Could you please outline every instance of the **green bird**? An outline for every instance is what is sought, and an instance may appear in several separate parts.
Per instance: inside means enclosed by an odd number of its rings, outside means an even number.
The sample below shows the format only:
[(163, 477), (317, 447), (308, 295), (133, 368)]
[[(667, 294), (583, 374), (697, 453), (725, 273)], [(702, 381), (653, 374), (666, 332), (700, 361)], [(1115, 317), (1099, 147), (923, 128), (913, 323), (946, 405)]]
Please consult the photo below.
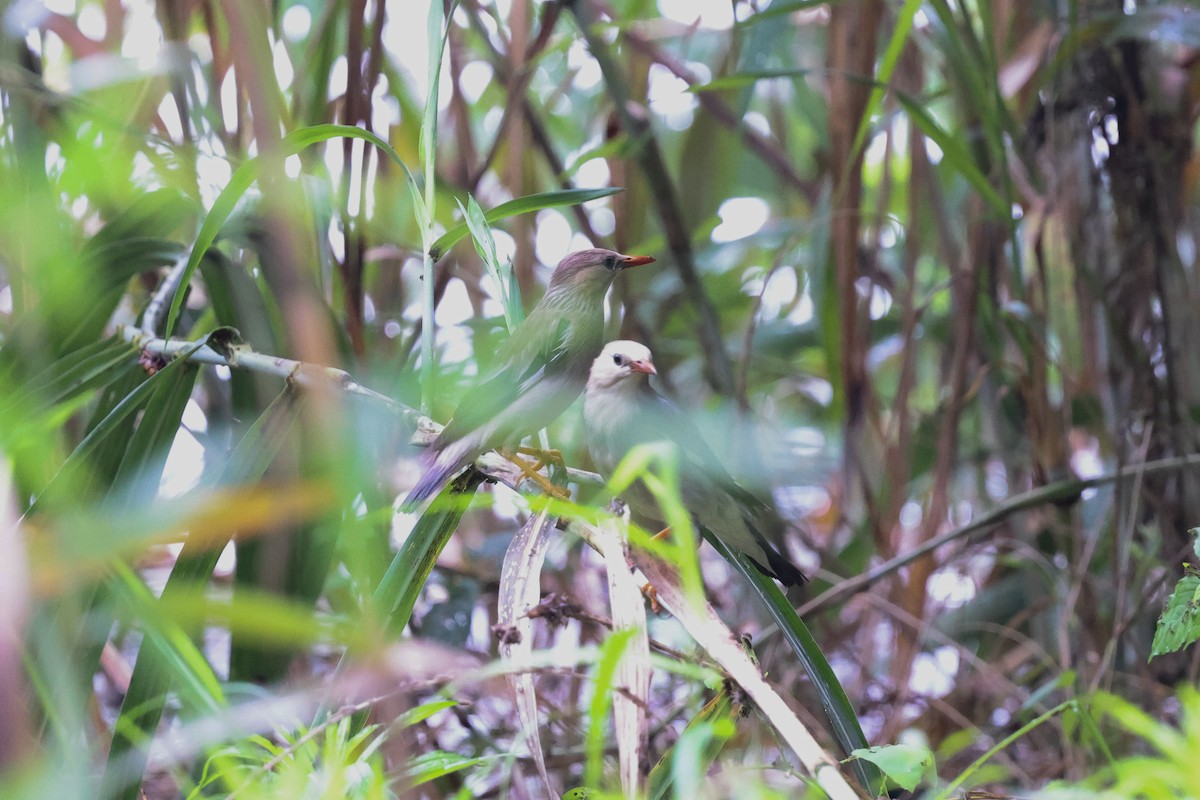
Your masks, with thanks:
[[(608, 343), (592, 364), (584, 396), (584, 421), (587, 445), (599, 470), (608, 478), (633, 446), (666, 440), (678, 449), (681, 498), (698, 530), (707, 538), (719, 540), (747, 557), (762, 573), (788, 586), (797, 585), (807, 580), (799, 569), (771, 545), (761, 531), (774, 521), (768, 505), (736, 483), (704, 441), (702, 435), (681, 410), (651, 387), (647, 376), (657, 374), (649, 349), (637, 342), (621, 340)], [(639, 479), (621, 494), (638, 524), (655, 529), (666, 527), (665, 517), (651, 491)]]
[(553, 421), (578, 397), (586, 384), (589, 366), (603, 345), (603, 300), (616, 274), (626, 269), (656, 261), (649, 256), (625, 255), (604, 249), (589, 249), (568, 254), (557, 265), (545, 294), (526, 319), (499, 348), (491, 368), (477, 380), (458, 405), (456, 413), (427, 451), (424, 472), (405, 500), (403, 508), (409, 510), (438, 491), (450, 479), (486, 451), (499, 447), (511, 447)]

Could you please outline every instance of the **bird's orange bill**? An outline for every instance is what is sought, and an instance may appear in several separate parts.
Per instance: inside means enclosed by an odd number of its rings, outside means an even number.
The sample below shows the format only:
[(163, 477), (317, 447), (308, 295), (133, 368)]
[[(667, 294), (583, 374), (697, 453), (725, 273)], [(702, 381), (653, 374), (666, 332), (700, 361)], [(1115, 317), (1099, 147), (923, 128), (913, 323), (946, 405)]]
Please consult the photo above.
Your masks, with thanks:
[(655, 262), (656, 259), (652, 257), (640, 255), (631, 255), (624, 257), (622, 264), (623, 268), (628, 268), (638, 266)]
[(629, 363), (629, 368), (632, 372), (650, 375), (658, 375), (655, 366), (649, 360), (634, 360)]

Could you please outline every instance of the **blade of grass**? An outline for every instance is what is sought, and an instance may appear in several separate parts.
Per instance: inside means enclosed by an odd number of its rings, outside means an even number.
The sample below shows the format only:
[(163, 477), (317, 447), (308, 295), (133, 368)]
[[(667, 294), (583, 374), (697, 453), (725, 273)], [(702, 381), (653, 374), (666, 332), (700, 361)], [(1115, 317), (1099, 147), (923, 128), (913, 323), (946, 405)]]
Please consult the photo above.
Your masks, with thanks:
[[(554, 527), (548, 511), (544, 509), (530, 517), (514, 536), (507, 549), (502, 567), (497, 603), (497, 627), (505, 633), (500, 636), (498, 650), (503, 660), (519, 665), (531, 663), (533, 654), (533, 622), (527, 611), (540, 601), (540, 579), (547, 544)], [(533, 676), (528, 670), (507, 673), (506, 678), (514, 696), (514, 701), (523, 734), (548, 796), (553, 797), (558, 795), (548, 774), (540, 733), (541, 729)]]
[(824, 791), (835, 800), (858, 800), (860, 794), (852, 787), (832, 756), (824, 750), (779, 694), (765, 679), (757, 663), (746, 653), (744, 642), (731, 631), (708, 602), (695, 603), (683, 590), (677, 577), (666, 563), (645, 553), (634, 552), (634, 561), (657, 591), (659, 599), (691, 636), (727, 673), (738, 684), (799, 760), (806, 772), (815, 779)]
[(647, 795), (650, 800), (664, 800), (668, 797), (691, 797), (700, 795), (702, 781), (726, 744), (736, 732), (736, 723), (749, 711), (736, 697), (738, 691), (732, 683), (727, 681), (718, 692), (689, 722), (674, 745), (666, 751), (649, 773)]
[(459, 207), (465, 219), (477, 252), (483, 262), (488, 273), (496, 284), (501, 300), (507, 328), (510, 334), (524, 319), (524, 310), (511, 261), (505, 266), (501, 266), (496, 247), (495, 240), (483, 211), (473, 196), (468, 195), (468, 204), (465, 209), (459, 201)]
[(429, 576), (440, 553), (457, 527), (470, 504), (471, 497), (484, 479), (483, 475), (474, 469), (469, 469), (451, 481), (421, 517), (395, 556), (374, 594), (375, 608), (385, 616), (387, 630), (395, 636), (408, 624), (417, 599)]
[[(823, 711), (838, 742), (847, 758), (854, 749), (869, 746), (849, 699), (824, 655), (804, 623), (773, 580), (763, 575), (757, 568), (734, 552), (718, 539), (710, 538), (710, 542), (735, 569), (746, 579), (762, 602), (803, 665), (819, 695)], [(856, 759), (850, 764), (860, 783), (871, 790), (879, 790), (882, 786), (882, 777), (874, 765)]]
[[(214, 241), (241, 198), (258, 177), (261, 165), (257, 158), (251, 158), (238, 167), (207, 213), (195, 238), (187, 264), (174, 291), (163, 335), (170, 337), (178, 320), (186, 288), (205, 254)], [(313, 144), (339, 137), (360, 138), (378, 147), (410, 175), (407, 167), (393, 148), (377, 135), (363, 129), (345, 125), (323, 124), (300, 129), (286, 136), (280, 144), (279, 155), (286, 157), (300, 152)]]
[[(598, 189), (581, 189), (559, 190), (528, 195), (502, 203), (484, 214), (485, 220), (490, 224), (503, 219), (543, 209), (574, 205), (609, 196), (624, 191), (622, 187), (611, 187)], [(453, 246), (469, 235), (469, 227), (465, 222), (449, 230), (436, 240), (428, 251), (434, 261), (439, 260)]]
[[(159, 725), (163, 706), (154, 700), (165, 696), (172, 685), (172, 669), (157, 649), (142, 652), (135, 665), (107, 761), (104, 780), (119, 800), (136, 800), (141, 775), (148, 757), (148, 749), (137, 746)], [(260, 477), (282, 445), (298, 412), (290, 390), (285, 390), (276, 398), (239, 441), (222, 476), (227, 483), (252, 482)], [(162, 592), (163, 601), (169, 602), (174, 595), (188, 591), (194, 584), (207, 582), (225, 544), (211, 540), (200, 542), (188, 539)]]
[(146, 403), (161, 386), (172, 381), (176, 372), (188, 364), (187, 357), (204, 345), (202, 340), (190, 348), (124, 397), (96, 426), (92, 428), (71, 454), (34, 503), (30, 513), (39, 506), (43, 496), (50, 495), (66, 483), (71, 481), (74, 474), (85, 467), (94, 451), (106, 443), (111, 434), (132, 414)]

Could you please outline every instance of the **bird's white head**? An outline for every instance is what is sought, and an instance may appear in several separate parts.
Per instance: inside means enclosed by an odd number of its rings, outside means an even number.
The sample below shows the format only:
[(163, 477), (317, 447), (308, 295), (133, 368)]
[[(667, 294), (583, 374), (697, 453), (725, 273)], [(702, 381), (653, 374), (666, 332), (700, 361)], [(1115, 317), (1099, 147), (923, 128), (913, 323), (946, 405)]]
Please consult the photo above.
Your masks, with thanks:
[(637, 342), (626, 340), (618, 340), (607, 343), (593, 363), (589, 375), (588, 389), (607, 389), (620, 385), (637, 385), (648, 375), (657, 375), (650, 350), (645, 346)]

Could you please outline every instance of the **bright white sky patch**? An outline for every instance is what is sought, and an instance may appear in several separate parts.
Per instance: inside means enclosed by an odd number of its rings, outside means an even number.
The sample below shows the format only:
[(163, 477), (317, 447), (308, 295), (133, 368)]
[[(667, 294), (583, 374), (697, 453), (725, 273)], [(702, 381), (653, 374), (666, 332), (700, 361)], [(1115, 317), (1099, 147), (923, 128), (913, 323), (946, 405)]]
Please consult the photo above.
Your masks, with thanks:
[(196, 154), (196, 167), (200, 192), (205, 204), (209, 206), (214, 202), (220, 191), (224, 189), (229, 182), (232, 172), (230, 163), (224, 158), (205, 152), (203, 148)]
[(468, 104), (474, 104), (478, 102), (484, 92), (492, 82), (494, 78), (494, 71), (488, 63), (476, 60), (469, 62), (463, 66), (459, 79), (459, 85), (462, 95)]
[(282, 19), (282, 31), (285, 38), (292, 41), (302, 40), (308, 33), (311, 27), (312, 18), (308, 9), (301, 5), (293, 5), (286, 10)]
[[(160, 495), (164, 497), (176, 497), (194, 488), (199, 482), (203, 471), (204, 461), (204, 448), (188, 430), (182, 427), (177, 432), (165, 464), (159, 489)], [(189, 406), (194, 403), (190, 400)]]
[(791, 304), (796, 297), (799, 286), (795, 271), (787, 268), (782, 268), (774, 271), (767, 280), (766, 284), (763, 289), (761, 305), (763, 316), (769, 319), (777, 317), (785, 307)]
[(658, 8), (661, 15), (665, 18), (688, 25), (694, 24), (698, 19), (701, 27), (725, 30), (733, 26), (734, 21), (732, 4), (727, 0), (658, 0)]
[(569, 68), (575, 72), (574, 86), (581, 90), (589, 90), (596, 86), (602, 78), (601, 70), (598, 64), (588, 51), (582, 39), (575, 39), (569, 47), (567, 53), (567, 63)]
[(761, 198), (753, 197), (729, 198), (721, 204), (718, 213), (721, 222), (714, 230), (711, 236), (713, 243), (723, 243), (732, 242), (754, 234), (763, 227), (767, 221), (770, 211), (769, 205)]
[(157, 61), (163, 42), (163, 36), (156, 17), (154, 3), (127, 3), (124, 34), (120, 53), (127, 58), (135, 59), (140, 68), (151, 69)]
[(331, 67), (329, 81), (327, 88), (327, 99), (333, 100), (345, 94), (347, 88), (348, 74), (348, 68), (345, 56), (339, 56), (335, 60)]
[(97, 41), (101, 40), (105, 37), (107, 30), (107, 22), (102, 8), (98, 5), (86, 5), (79, 11), (76, 22), (81, 33), (90, 38)]
[[(403, 13), (386, 15), (382, 39), (383, 45), (388, 53), (400, 55), (399, 62), (409, 70), (412, 79), (411, 86), (419, 103), (423, 103), (429, 92), (428, 67), (429, 52), (426, 35), (430, 3), (425, 2), (410, 5)], [(439, 109), (447, 108), (451, 92), (445, 90), (450, 86), (450, 58), (442, 58), (439, 98)]]
[(435, 322), (438, 327), (444, 327), (458, 325), (467, 321), (472, 315), (472, 308), (465, 285), (460, 279), (453, 278), (447, 284), (442, 301), (438, 304), (435, 315)]
[(610, 186), (611, 174), (607, 162), (601, 158), (593, 158), (581, 165), (576, 173), (576, 185), (582, 188), (604, 188)]
[(698, 102), (694, 94), (688, 91), (688, 84), (665, 67), (659, 64), (652, 64), (649, 69), (648, 76), (647, 102), (651, 110), (657, 115), (661, 116), (669, 127), (676, 130), (682, 130), (690, 125)]
[(158, 108), (158, 114), (165, 127), (168, 137), (176, 141), (181, 141), (183, 137), (183, 130), (174, 96), (170, 94), (165, 94)]
[(918, 653), (914, 660), (912, 674), (909, 681), (910, 688), (919, 695), (929, 697), (941, 697), (949, 693), (954, 688), (954, 677), (957, 673), (959, 664), (959, 654), (951, 645), (938, 648), (931, 653)]
[(280, 89), (285, 91), (290, 87), (294, 77), (294, 70), (285, 44), (281, 41), (276, 41), (272, 47), (273, 63), (276, 78)]
[(537, 214), (535, 241), (535, 254), (540, 262), (552, 267), (558, 263), (565, 254), (569, 251), (572, 234), (571, 226), (559, 212), (552, 210), (543, 210)]
[(815, 312), (815, 307), (807, 287), (804, 292), (788, 316), (788, 321), (795, 325), (805, 325), (813, 319)]

